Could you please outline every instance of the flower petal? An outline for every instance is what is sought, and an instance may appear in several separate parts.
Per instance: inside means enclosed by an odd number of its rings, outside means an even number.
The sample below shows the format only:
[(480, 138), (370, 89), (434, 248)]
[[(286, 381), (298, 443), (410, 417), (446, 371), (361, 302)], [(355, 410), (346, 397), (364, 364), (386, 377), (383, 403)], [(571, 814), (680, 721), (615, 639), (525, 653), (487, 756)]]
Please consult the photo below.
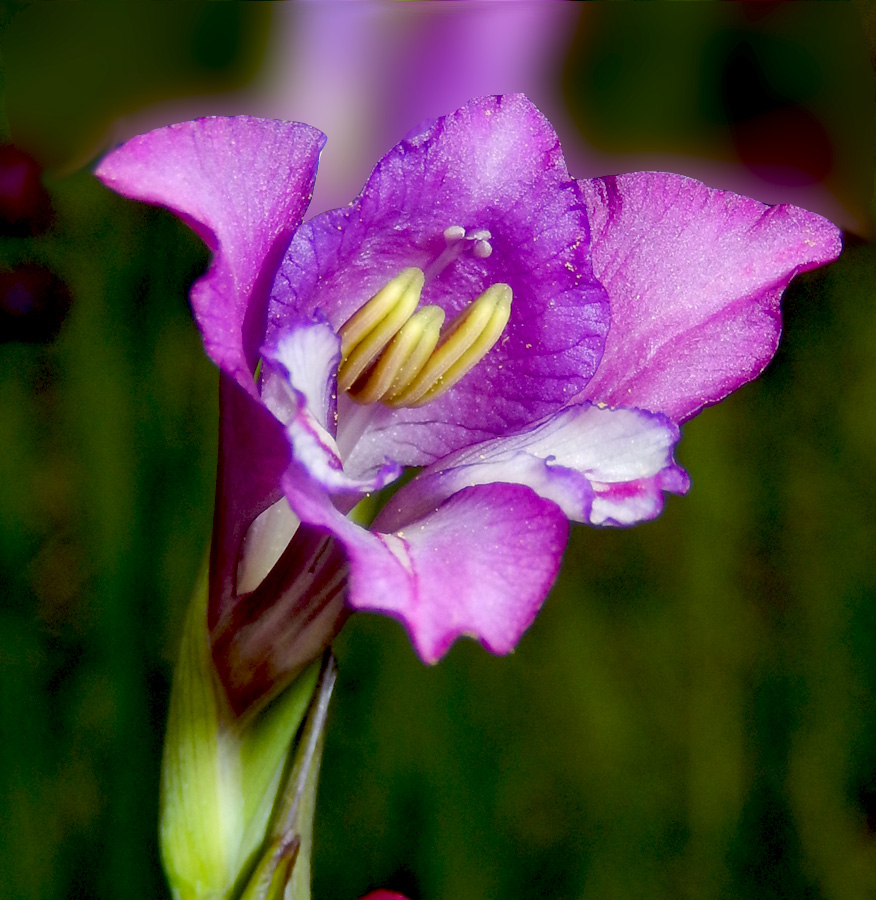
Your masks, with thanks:
[[(514, 292), (511, 318), (500, 341), (473, 371), (442, 397), (421, 408), (393, 411), (391, 425), (374, 420), (371, 435), (357, 445), (353, 468), (365, 468), (388, 456), (408, 465), (422, 465), (471, 442), (497, 435), (555, 410), (583, 388), (598, 363), (608, 323), (607, 298), (590, 271), (588, 222), (577, 186), (568, 176), (554, 131), (538, 110), (521, 94), (477, 99), (396, 146), (376, 167), (360, 197), (351, 206), (313, 218), (296, 233), (274, 286), (268, 322), (268, 342), (276, 342), (290, 318), (322, 310), (336, 329), (403, 268), (417, 265), (427, 273), (421, 303), (441, 306), (451, 319), (493, 283), (506, 282)], [(490, 255), (473, 253), (474, 242), (462, 238), (455, 259), (443, 232), (451, 226), (489, 230)]]
[(435, 663), (459, 636), (476, 637), (491, 653), (509, 653), (533, 620), (557, 574), (568, 532), (568, 522), (557, 507), (521, 485), (493, 484), (466, 488), (426, 515), (390, 533), (365, 530), (343, 516), (299, 469), (291, 468), (283, 482), (290, 504), (303, 521), (329, 529), (345, 545), (350, 567), (348, 605), (355, 609), (383, 612), (398, 618), (405, 626), (419, 655), (428, 663)]
[(192, 289), (191, 302), (209, 355), (219, 367), (228, 372), (250, 393), (255, 393), (252, 376), (263, 337), (268, 291), (283, 253), (308, 204), (312, 192), (319, 152), (326, 138), (308, 125), (245, 117), (230, 118), (206, 118), (167, 127), (134, 138), (108, 155), (97, 168), (96, 175), (109, 187), (126, 196), (167, 207), (192, 226), (215, 254), (211, 267)]
[[(262, 379), (262, 398), (268, 408), (286, 427), (292, 456), (328, 493), (358, 495), (380, 490), (401, 475), (401, 467), (392, 462), (384, 462), (373, 470), (352, 475), (346, 471), (334, 435), (337, 403), (336, 390), (337, 365), (340, 359), (340, 339), (327, 323), (298, 320), (287, 329), (276, 348), (264, 350), (265, 372)], [(355, 505), (358, 499), (351, 496), (349, 506)]]
[(346, 616), (345, 605), (347, 568), (345, 550), (323, 530), (303, 524), (296, 531), (277, 563), (254, 591), (240, 595), (222, 618), (211, 626), (211, 649), (215, 667), (233, 711), (239, 716), (274, 696), (324, 650), (337, 633)]
[(653, 475), (627, 481), (594, 483), (595, 493), (591, 509), (590, 524), (597, 525), (629, 526), (657, 517), (662, 511), (664, 503), (664, 492), (683, 494), (690, 488), (690, 482), (687, 473), (678, 466), (670, 465)]
[(280, 477), (289, 464), (289, 446), (282, 426), (272, 414), (227, 374), (221, 372), (219, 396), (219, 449), (214, 524), (210, 563), (208, 622), (210, 628), (232, 608), (237, 600), (236, 582), (238, 562), (242, 544), (248, 528), (256, 517), (281, 497)]
[(716, 402), (761, 372), (774, 354), (781, 329), (779, 306), (781, 295), (795, 274), (834, 260), (841, 250), (839, 231), (824, 218), (792, 206), (769, 207), (746, 197), (713, 189), (685, 176), (647, 172), (581, 181), (591, 221), (594, 272), (610, 293), (611, 327), (598, 371), (581, 395), (592, 400), (659, 411), (679, 422), (689, 418), (704, 406)]
[(678, 428), (664, 416), (634, 409), (611, 409), (583, 403), (565, 409), (533, 427), (505, 437), (483, 442), (451, 455), (425, 471), (398, 492), (381, 513), (374, 525), (393, 531), (403, 519), (419, 515), (467, 486), (500, 482), (526, 484), (542, 497), (555, 502), (569, 519), (594, 524), (630, 524), (657, 516), (663, 507), (662, 491), (685, 493), (689, 486), (686, 473), (674, 463), (672, 451), (679, 438)]
[[(300, 320), (290, 324), (276, 348), (264, 348), (263, 357), (267, 362), (266, 371), (262, 377), (261, 392), (262, 401), (281, 422), (288, 424), (294, 417), (299, 407), (305, 408), (321, 429), (329, 431), (336, 416), (336, 375), (341, 356), (339, 337), (331, 327), (323, 322)], [(277, 363), (282, 369), (282, 374), (276, 371)]]

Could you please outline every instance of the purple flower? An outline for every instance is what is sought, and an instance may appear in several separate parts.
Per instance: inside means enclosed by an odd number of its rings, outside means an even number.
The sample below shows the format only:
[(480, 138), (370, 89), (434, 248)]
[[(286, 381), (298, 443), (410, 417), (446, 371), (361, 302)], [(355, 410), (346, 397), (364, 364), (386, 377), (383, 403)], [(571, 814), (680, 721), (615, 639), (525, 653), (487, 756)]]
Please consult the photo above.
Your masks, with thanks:
[[(402, 620), (423, 660), (435, 662), (461, 634), (475, 637), (494, 653), (510, 652), (538, 611), (558, 571), (570, 521), (627, 526), (659, 514), (665, 492), (685, 493), (689, 479), (672, 459), (680, 423), (758, 374), (777, 348), (780, 295), (795, 273), (826, 263), (840, 253), (839, 231), (822, 218), (791, 206), (770, 207), (678, 176), (650, 172), (578, 182), (569, 176), (553, 128), (523, 95), (479, 98), (410, 134), (380, 161), (357, 200), (299, 226), (313, 183), (322, 136), (306, 126), (251, 119), (207, 119), (159, 130), (132, 140), (103, 160), (97, 175), (122, 194), (167, 206), (193, 225), (216, 253), (211, 269), (192, 289), (192, 303), (208, 351), (222, 371), (220, 456), (209, 618), (215, 661), (235, 709), (242, 711), (319, 651), (349, 609), (381, 610)], [(406, 466), (422, 469), (385, 503), (367, 529), (360, 523), (369, 498), (393, 483)]]

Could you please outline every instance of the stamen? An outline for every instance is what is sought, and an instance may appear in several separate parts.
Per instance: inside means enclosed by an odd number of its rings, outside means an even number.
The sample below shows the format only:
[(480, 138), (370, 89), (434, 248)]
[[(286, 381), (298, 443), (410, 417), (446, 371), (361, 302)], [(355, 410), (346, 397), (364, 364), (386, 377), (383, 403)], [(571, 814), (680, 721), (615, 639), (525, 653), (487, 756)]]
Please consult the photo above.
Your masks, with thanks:
[(497, 283), (486, 290), (457, 317), (442, 336), (441, 331), (445, 316), (441, 308), (432, 306), (416, 311), (425, 282), (467, 251), (480, 260), (492, 255), (491, 231), (481, 228), (466, 230), (460, 225), (451, 225), (443, 232), (446, 248), (424, 271), (415, 267), (407, 268), (377, 293), (339, 329), (342, 359), (338, 371), (338, 388), (357, 404), (365, 406), (379, 402), (394, 408), (420, 406), (442, 395), (474, 368), (499, 339), (510, 317), (512, 290), (507, 284)]
[(496, 283), (486, 290), (458, 317), (441, 343), (430, 357), (420, 373), (405, 390), (393, 392), (390, 406), (421, 406), (440, 396), (453, 386), (479, 362), (499, 339), (510, 317), (512, 294), (510, 286), (503, 283)]
[(435, 348), (440, 337), (440, 330), (445, 318), (445, 312), (438, 306), (427, 306), (415, 313), (403, 326), (372, 368), (350, 392), (350, 396), (357, 402), (364, 404), (382, 401), (392, 406), (392, 398), (407, 388), (425, 365)]
[(340, 328), (342, 361), (338, 371), (338, 385), (341, 390), (349, 390), (358, 378), (374, 361), (414, 312), (419, 302), (425, 279), (424, 274), (419, 268), (412, 267), (404, 270), (373, 297)]

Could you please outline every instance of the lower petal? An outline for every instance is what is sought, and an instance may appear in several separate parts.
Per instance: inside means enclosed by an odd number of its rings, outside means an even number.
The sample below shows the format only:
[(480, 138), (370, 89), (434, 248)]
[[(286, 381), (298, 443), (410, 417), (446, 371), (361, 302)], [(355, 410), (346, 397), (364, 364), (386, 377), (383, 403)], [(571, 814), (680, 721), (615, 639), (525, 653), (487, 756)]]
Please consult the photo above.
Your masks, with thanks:
[(351, 474), (344, 466), (334, 433), (337, 416), (337, 368), (340, 357), (340, 340), (328, 323), (309, 320), (298, 320), (286, 330), (276, 349), (262, 349), (266, 368), (262, 378), (262, 398), (265, 404), (285, 426), (292, 456), (331, 494), (347, 494), (354, 496), (380, 490), (400, 475), (401, 469), (397, 464), (385, 460), (370, 470)]
[(662, 491), (685, 493), (689, 485), (686, 473), (675, 464), (672, 451), (679, 438), (678, 427), (661, 415), (635, 409), (609, 409), (584, 402), (567, 408), (524, 431), (498, 439), (482, 442), (448, 457), (419, 476), (396, 494), (378, 519), (388, 531), (407, 516), (425, 512), (467, 486), (500, 482), (525, 484), (543, 498), (555, 502), (569, 519), (592, 524), (630, 524), (655, 517), (663, 508)]
[(683, 494), (689, 489), (690, 483), (687, 473), (678, 466), (669, 466), (653, 476), (625, 482), (613, 483), (594, 483), (594, 496), (591, 507), (590, 524), (604, 526), (629, 526), (655, 518), (662, 512), (664, 501), (664, 492)]
[(290, 503), (302, 520), (330, 529), (346, 548), (350, 569), (348, 603), (353, 609), (378, 611), (394, 616), (404, 624), (420, 656), (429, 664), (438, 661), (460, 635), (476, 638), (491, 652), (504, 655), (513, 649), (538, 612), (558, 572), (568, 533), (568, 522), (558, 507), (522, 485), (492, 484), (466, 488), (424, 516), (411, 521), (389, 533), (367, 531), (341, 515), (319, 491), (293, 468), (284, 483)]

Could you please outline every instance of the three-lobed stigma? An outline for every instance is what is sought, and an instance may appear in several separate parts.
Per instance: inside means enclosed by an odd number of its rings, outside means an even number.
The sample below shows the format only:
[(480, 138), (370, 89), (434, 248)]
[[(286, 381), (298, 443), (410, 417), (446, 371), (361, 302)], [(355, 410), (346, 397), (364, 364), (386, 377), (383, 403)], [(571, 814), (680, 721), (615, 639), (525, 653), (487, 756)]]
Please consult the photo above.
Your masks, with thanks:
[(501, 336), (510, 317), (512, 290), (508, 284), (494, 283), (456, 317), (442, 334), (445, 314), (439, 306), (427, 306), (417, 309), (425, 281), (423, 270), (412, 267), (404, 270), (376, 294), (340, 328), (342, 358), (338, 372), (338, 386), (360, 404), (380, 402), (395, 408), (421, 406), (437, 398), (456, 384), (481, 361)]

